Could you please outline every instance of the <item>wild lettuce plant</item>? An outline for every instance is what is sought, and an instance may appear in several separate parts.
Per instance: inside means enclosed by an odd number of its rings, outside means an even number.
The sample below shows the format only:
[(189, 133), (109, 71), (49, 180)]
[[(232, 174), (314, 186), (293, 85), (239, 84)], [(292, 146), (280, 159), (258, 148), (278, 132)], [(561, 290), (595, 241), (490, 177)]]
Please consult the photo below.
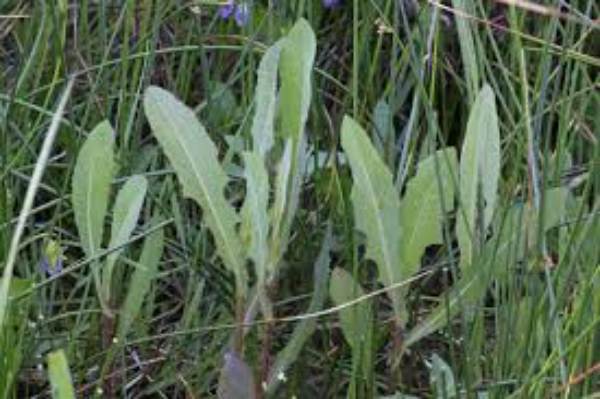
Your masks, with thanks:
[[(258, 303), (267, 321), (273, 318), (268, 289), (277, 276), (289, 241), (293, 219), (298, 205), (305, 160), (305, 125), (308, 115), (311, 93), (311, 77), (316, 45), (313, 31), (305, 20), (299, 20), (286, 36), (267, 49), (258, 68), (255, 102), (255, 111), (251, 129), (252, 145), (241, 154), (246, 182), (246, 197), (239, 213), (225, 196), (225, 188), (230, 180), (218, 158), (217, 148), (192, 110), (170, 93), (158, 87), (148, 87), (144, 97), (144, 109), (153, 132), (175, 170), (185, 196), (194, 200), (203, 209), (203, 220), (211, 231), (216, 251), (225, 267), (233, 274), (235, 283), (236, 320), (240, 323), (234, 335), (234, 347), (226, 359), (221, 384), (221, 391), (237, 391), (235, 385), (245, 378), (236, 378), (236, 373), (242, 373), (243, 323), (249, 322), (254, 314), (253, 303)], [(252, 262), (256, 277), (255, 287), (250, 291), (247, 262)], [(289, 363), (290, 354), (286, 354), (279, 371)], [(275, 172), (269, 160), (278, 154)], [(254, 393), (254, 389), (242, 387), (242, 391)], [(251, 299), (249, 292), (257, 293)]]
[[(105, 121), (99, 124), (87, 137), (78, 155), (72, 178), (72, 201), (76, 224), (79, 234), (82, 248), (86, 256), (90, 261), (98, 298), (102, 308), (101, 335), (103, 348), (109, 352), (103, 368), (103, 374), (109, 374), (116, 343), (123, 343), (128, 331), (141, 309), (143, 301), (149, 290), (151, 281), (156, 275), (164, 244), (163, 233), (157, 220), (153, 221), (156, 229), (147, 235), (137, 267), (131, 276), (126, 294), (120, 305), (117, 301), (121, 298), (115, 290), (115, 274), (121, 279), (125, 274), (121, 268), (116, 274), (116, 266), (120, 264), (120, 258), (138, 222), (148, 186), (146, 178), (142, 176), (132, 176), (127, 179), (116, 195), (112, 209), (112, 222), (108, 247), (103, 246), (104, 227), (109, 205), (111, 189), (116, 168), (113, 155), (115, 134), (109, 123)], [(107, 391), (112, 390), (109, 377), (107, 384)]]

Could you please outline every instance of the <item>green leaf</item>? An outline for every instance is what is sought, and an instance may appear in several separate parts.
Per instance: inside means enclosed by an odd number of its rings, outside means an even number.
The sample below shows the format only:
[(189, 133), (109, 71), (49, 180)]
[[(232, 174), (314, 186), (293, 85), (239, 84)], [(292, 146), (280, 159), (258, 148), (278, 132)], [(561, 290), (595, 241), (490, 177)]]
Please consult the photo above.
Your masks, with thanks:
[(546, 231), (562, 222), (566, 212), (566, 207), (569, 191), (566, 187), (556, 187), (548, 189), (544, 192), (543, 221), (544, 226), (542, 231)]
[[(402, 281), (410, 276), (400, 266), (400, 244), (401, 232), (399, 227), (400, 217), (400, 203), (398, 194), (393, 184), (392, 176), (378, 155), (363, 129), (351, 118), (345, 116), (342, 125), (342, 146), (348, 158), (352, 171), (354, 182), (351, 196), (357, 228), (366, 235), (366, 257), (373, 260), (377, 264), (379, 272), (379, 277), (383, 284), (388, 287)], [(392, 300), (395, 313), (399, 322), (403, 306), (401, 297), (395, 289), (389, 292)]]
[(521, 254), (523, 249), (520, 245), (523, 240), (523, 233), (525, 228), (522, 222), (523, 212), (520, 206), (515, 206), (508, 211), (496, 236), (487, 243), (484, 251), (477, 267), (468, 269), (461, 277), (457, 283), (444, 294), (445, 298), (441, 299), (440, 304), (420, 323), (408, 333), (405, 342), (407, 348), (427, 336), (444, 327), (448, 321), (458, 314), (461, 309), (469, 307), (485, 294), (492, 277), (501, 275), (506, 268), (507, 262), (511, 262), (514, 253)]
[[(339, 310), (340, 325), (345, 338), (354, 350), (359, 350), (361, 343), (367, 339), (372, 318), (371, 310), (368, 301), (362, 301), (357, 304), (350, 305)], [(334, 269), (331, 276), (329, 292), (332, 300), (336, 306), (342, 306), (365, 295), (362, 288), (354, 279), (350, 273), (338, 267)]]
[(277, 91), (277, 73), (282, 42), (278, 41), (265, 52), (258, 69), (257, 76), (257, 84), (255, 92), (255, 102), (256, 110), (253, 121), (252, 128), (253, 148), (255, 152), (264, 157), (271, 148), (274, 141), (274, 123), (276, 107)]
[(268, 273), (274, 270), (267, 270), (269, 221), (268, 217), (269, 185), (267, 172), (264, 165), (263, 159), (259, 154), (247, 152), (243, 154), (245, 165), (246, 187), (246, 197), (242, 211), (243, 221), (242, 229), (247, 235), (249, 242), (249, 257), (253, 260), (256, 270), (257, 278), (262, 286)]
[(104, 227), (104, 219), (107, 212), (111, 181), (115, 167), (113, 157), (114, 132), (107, 121), (99, 124), (90, 134), (81, 148), (76, 162), (72, 180), (72, 198), (75, 220), (83, 248), (87, 257), (93, 258), (101, 247)]
[(47, 358), (48, 362), (48, 376), (51, 386), (51, 390), (52, 398), (57, 399), (72, 399), (76, 398), (66, 356), (63, 350), (58, 350), (48, 354)]
[(301, 18), (292, 28), (284, 41), (280, 59), (280, 74), (281, 78), (280, 103), (281, 132), (284, 138), (292, 138), (295, 149), (304, 133), (304, 126), (307, 120), (311, 96), (311, 76), (316, 50), (316, 41), (314, 33), (308, 22)]
[[(485, 235), (485, 230), (491, 221), (496, 202), (498, 181), (500, 174), (500, 147), (498, 121), (494, 95), (491, 87), (485, 84), (477, 97), (471, 111), (468, 122), (460, 160), (460, 200), (461, 208), (458, 213), (457, 228), (457, 236), (461, 253), (461, 266), (467, 267), (471, 264), (474, 253), (474, 243), (478, 242), (478, 237)], [(483, 220), (477, 221), (478, 213), (482, 214)], [(482, 206), (483, 212), (478, 212), (478, 203)], [(484, 231), (479, 231), (478, 226), (482, 227)]]
[(442, 225), (445, 216), (444, 212), (448, 212), (453, 209), (455, 190), (454, 180), (457, 176), (458, 164), (455, 150), (451, 147), (436, 152), (419, 163), (416, 175), (408, 182), (405, 196), (402, 200), (400, 208), (400, 215), (402, 234), (400, 250), (403, 270), (407, 276), (412, 276), (418, 271), (421, 258), (427, 246), (435, 244), (443, 244)]
[(387, 164), (392, 161), (394, 157), (393, 150), (395, 147), (392, 141), (394, 140), (394, 127), (392, 121), (392, 112), (390, 107), (385, 98), (381, 98), (377, 103), (373, 111), (373, 121), (375, 126), (375, 130), (377, 134), (373, 135), (373, 139), (375, 147)]
[(271, 224), (269, 270), (273, 270), (278, 264), (284, 253), (288, 243), (292, 224), (298, 205), (302, 182), (303, 172), (306, 160), (305, 145), (305, 140), (302, 140), (299, 145), (296, 158), (294, 158), (292, 139), (286, 141), (285, 149), (277, 169), (277, 175), (275, 185), (275, 194), (273, 204), (269, 212)]
[(163, 252), (164, 244), (164, 234), (163, 229), (159, 229), (152, 232), (145, 240), (139, 262), (131, 278), (126, 298), (121, 310), (117, 332), (117, 335), (120, 341), (124, 340), (131, 325), (140, 312), (144, 300), (150, 288), (150, 284), (157, 274), (158, 266)]
[(234, 273), (239, 297), (244, 298), (246, 294), (246, 273), (240, 243), (236, 231), (238, 216), (232, 206), (227, 201), (223, 192), (229, 179), (217, 159), (217, 150), (201, 123), (197, 119), (192, 111), (170, 93), (158, 87), (151, 87), (146, 90), (144, 101), (145, 112), (154, 134), (165, 152), (177, 174), (179, 181), (183, 187), (184, 195), (193, 199), (200, 205), (204, 212), (204, 218), (214, 237), (218, 253), (227, 267)]
[(501, 281), (510, 275), (507, 271), (512, 270), (511, 266), (522, 260), (526, 252), (528, 211), (521, 205), (514, 205), (506, 213), (495, 229), (496, 235), (485, 244), (476, 268), (469, 268), (461, 277), (457, 283), (444, 294), (447, 298), (441, 300), (440, 304), (426, 318), (407, 334), (404, 344), (407, 348), (425, 337), (442, 328), (463, 309), (467, 309), (477, 303), (485, 294), (493, 278)]
[[(137, 223), (146, 193), (147, 189), (147, 181), (145, 177), (141, 176), (134, 176), (129, 178), (117, 195), (113, 209), (113, 218), (110, 243), (108, 248), (116, 248), (125, 244), (130, 237)], [(110, 298), (110, 290), (112, 274), (115, 263), (118, 257), (125, 248), (121, 248), (110, 253), (107, 257), (103, 279), (103, 283), (105, 299)]]
[(314, 33), (306, 20), (300, 19), (292, 28), (285, 39), (281, 41), (281, 50), (279, 64), (281, 83), (279, 95), (279, 132), (285, 143), (285, 149), (279, 165), (275, 189), (275, 198), (273, 206), (270, 212), (271, 224), (269, 268), (273, 270), (278, 264), (287, 246), (290, 234), (291, 226), (298, 204), (305, 160), (305, 142), (304, 129), (309, 110), (311, 97), (311, 78), (316, 48), (316, 42)]

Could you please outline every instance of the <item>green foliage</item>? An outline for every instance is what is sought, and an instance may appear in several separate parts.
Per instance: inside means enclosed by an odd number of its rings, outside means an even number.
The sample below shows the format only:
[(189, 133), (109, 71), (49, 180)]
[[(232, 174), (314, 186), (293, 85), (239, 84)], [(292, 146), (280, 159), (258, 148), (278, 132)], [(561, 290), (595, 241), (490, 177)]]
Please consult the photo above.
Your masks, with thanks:
[[(33, 284), (30, 280), (16, 278), (12, 278), (8, 294), (8, 299), (9, 303), (5, 317), (5, 322), (4, 326), (0, 331), (0, 398), (7, 399), (12, 397), (11, 393), (19, 374), (24, 355), (26, 339), (28, 310), (30, 305), (30, 296), (26, 294)], [(14, 299), (25, 294), (26, 296), (16, 300)]]
[(252, 128), (253, 148), (256, 153), (262, 157), (266, 155), (271, 148), (274, 142), (274, 126), (276, 109), (278, 68), (281, 50), (281, 48), (285, 41), (280, 41), (268, 48), (263, 57), (258, 68), (255, 95), (255, 105), (256, 109), (253, 121)]
[[(464, 308), (471, 308), (481, 300), (493, 279), (505, 284), (511, 275), (511, 265), (527, 261), (528, 250), (535, 244), (531, 239), (538, 230), (538, 218), (535, 210), (523, 205), (513, 205), (502, 218), (498, 217), (494, 227), (496, 234), (484, 244), (478, 260), (477, 267), (464, 273), (458, 282), (445, 294), (446, 299), (429, 314), (427, 318), (410, 331), (406, 338), (406, 345), (410, 346), (443, 327)], [(554, 227), (562, 218), (565, 211), (555, 207), (556, 216), (546, 222), (542, 228), (542, 235)], [(551, 189), (548, 195), (554, 197), (560, 190)]]
[[(348, 398), (358, 398), (366, 396), (370, 390), (365, 386), (373, 369), (372, 351), (373, 335), (373, 315), (370, 302), (363, 299), (365, 293), (362, 288), (347, 271), (338, 267), (332, 271), (329, 289), (330, 296), (338, 311), (341, 330), (352, 351), (353, 369), (352, 380), (348, 392)], [(356, 303), (357, 299), (361, 301)]]
[(112, 316), (111, 302), (113, 298), (113, 273), (115, 265), (137, 224), (146, 194), (148, 183), (144, 176), (133, 176), (128, 179), (116, 196), (112, 214), (112, 225), (109, 246), (111, 251), (101, 265), (98, 257), (101, 252), (104, 230), (104, 220), (108, 207), (111, 185), (115, 166), (113, 158), (114, 132), (107, 122), (102, 122), (90, 134), (79, 152), (72, 179), (72, 200), (75, 213), (75, 220), (85, 254), (91, 260), (100, 302), (105, 312)]
[(443, 243), (442, 228), (444, 213), (452, 209), (454, 200), (454, 178), (457, 168), (456, 153), (451, 149), (441, 150), (419, 163), (417, 175), (409, 181), (406, 194), (401, 202), (392, 180), (392, 176), (360, 126), (350, 118), (346, 117), (342, 126), (342, 145), (348, 157), (353, 176), (352, 200), (357, 228), (365, 233), (367, 241), (367, 252), (366, 257), (372, 259), (378, 266), (380, 279), (385, 286), (396, 289), (387, 292), (391, 297), (398, 324), (406, 323), (405, 306), (405, 297), (409, 287), (395, 287), (413, 276), (419, 267), (421, 258), (426, 247), (433, 244)]
[[(147, 179), (141, 176), (135, 176), (128, 179), (117, 195), (113, 209), (113, 220), (109, 248), (119, 248), (108, 255), (104, 266), (103, 285), (105, 290), (109, 290), (112, 282), (113, 270), (116, 260), (122, 252), (124, 248), (122, 247), (130, 237), (137, 224), (147, 189)], [(104, 293), (106, 298), (110, 298), (110, 291)]]
[(264, 284), (266, 277), (275, 271), (271, 269), (267, 271), (267, 267), (272, 265), (268, 263), (268, 244), (269, 222), (267, 208), (269, 201), (269, 182), (263, 159), (257, 153), (251, 152), (244, 153), (246, 185), (246, 197), (243, 209), (243, 221), (242, 232), (246, 234), (247, 239), (248, 257), (253, 260), (255, 266), (257, 277), (261, 285)]
[[(317, 320), (313, 317), (303, 318), (299, 321), (286, 345), (276, 356), (274, 363), (267, 380), (267, 392), (270, 393), (276, 392), (277, 388), (286, 378), (280, 378), (285, 375), (291, 365), (298, 357), (304, 345), (313, 333), (317, 327)], [(327, 289), (329, 282), (329, 268), (331, 261), (330, 252), (332, 248), (332, 235), (331, 228), (328, 228), (324, 237), (319, 254), (313, 266), (313, 292), (310, 303), (305, 313), (311, 315), (321, 311), (325, 303), (327, 296)]]
[(368, 302), (362, 301), (355, 305), (350, 305), (353, 301), (364, 296), (364, 291), (354, 280), (351, 274), (340, 268), (336, 268), (332, 272), (331, 280), (329, 289), (330, 295), (335, 305), (343, 308), (339, 310), (340, 325), (345, 338), (355, 351), (366, 340), (372, 319), (371, 311)]
[[(400, 210), (400, 224), (402, 231), (402, 236), (400, 247), (401, 267), (406, 277), (413, 275), (418, 271), (421, 259), (427, 247), (434, 244), (444, 244), (442, 225), (446, 214), (454, 208), (456, 174), (458, 169), (456, 153), (452, 147), (436, 152), (418, 163), (416, 175), (408, 182), (406, 192), (402, 200)], [(407, 288), (401, 291), (407, 292)]]
[(108, 207), (110, 187), (115, 169), (113, 154), (114, 138), (115, 134), (108, 122), (104, 121), (95, 128), (86, 139), (78, 155), (72, 178), (72, 202), (75, 219), (82, 247), (87, 257), (93, 260), (92, 266), (97, 290), (99, 294), (103, 308), (108, 311), (107, 296), (101, 295), (109, 289), (104, 287), (96, 257), (101, 248), (104, 229), (104, 221)]
[(104, 220), (108, 207), (110, 187), (115, 169), (113, 158), (114, 132), (109, 123), (105, 121), (99, 124), (90, 134), (79, 152), (72, 179), (72, 201), (75, 219), (83, 249), (88, 258), (94, 258), (101, 249), (104, 226)]
[(312, 29), (306, 20), (300, 19), (289, 32), (282, 47), (280, 58), (280, 72), (281, 80), (279, 113), (281, 134), (283, 138), (290, 138), (294, 144), (294, 149), (298, 148), (304, 134), (304, 128), (308, 115), (311, 97), (311, 78), (316, 49), (316, 39)]
[(460, 206), (457, 222), (457, 236), (461, 252), (461, 266), (465, 268), (470, 266), (477, 253), (477, 246), (484, 238), (487, 227), (491, 222), (496, 203), (498, 182), (500, 175), (500, 143), (498, 121), (494, 93), (489, 86), (485, 85), (481, 90), (476, 98), (470, 113), (465, 136), (461, 152), (460, 169)]
[(192, 111), (167, 91), (156, 87), (151, 87), (146, 90), (144, 98), (144, 109), (153, 131), (175, 170), (184, 191), (184, 195), (193, 199), (203, 208), (205, 220), (215, 239), (217, 249), (224, 263), (236, 276), (237, 295), (241, 298), (245, 298), (246, 292), (247, 277), (241, 254), (241, 248), (235, 227), (239, 218), (232, 206), (226, 200), (224, 191), (228, 178), (217, 159), (217, 149)]
[(48, 377), (51, 385), (52, 399), (72, 399), (76, 398), (73, 386), (67, 358), (63, 350), (58, 350), (48, 354), (47, 358), (48, 364)]
[(467, 0), (452, 0), (453, 9), (458, 13), (462, 13), (460, 17), (456, 18), (456, 23), (459, 39), (461, 56), (464, 67), (464, 73), (465, 77), (466, 89), (470, 103), (472, 104), (477, 93), (480, 83), (480, 75), (476, 47), (470, 19), (462, 16), (465, 15), (472, 15), (474, 11), (472, 3)]
[(117, 336), (120, 341), (124, 341), (129, 330), (135, 318), (139, 315), (145, 298), (150, 288), (150, 284), (157, 274), (159, 262), (163, 253), (164, 243), (164, 233), (162, 229), (158, 229), (148, 235), (145, 240), (139, 261), (131, 278), (128, 287), (128, 291), (121, 309), (117, 331)]
[[(40, 366), (48, 354), (64, 347), (78, 396), (179, 397), (214, 397), (223, 374), (229, 379), (218, 391), (230, 397), (416, 398), (441, 397), (589, 397), (599, 390), (600, 326), (598, 147), (597, 32), (597, 8), (591, 0), (573, 0), (559, 15), (466, 0), (452, 0), (447, 10), (406, 0), (344, 1), (342, 6), (326, 9), (320, 1), (235, 1), (250, 5), (250, 21), (243, 28), (219, 18), (217, 1), (116, 2), (80, 0), (75, 8), (61, 2), (8, 1), (0, 5), (2, 88), (0, 95), (0, 269), (4, 276), (0, 296), (0, 346), (0, 398), (51, 395), (51, 381)], [(172, 91), (206, 127), (206, 133), (192, 127), (196, 145), (186, 166), (210, 160), (219, 170), (214, 190), (228, 209), (235, 267), (248, 272), (242, 289), (236, 289), (206, 204), (183, 200), (188, 188), (162, 140), (148, 130), (144, 96), (150, 83)], [(373, 196), (396, 196), (393, 266), (399, 279), (388, 286), (372, 256), (371, 239), (362, 228), (366, 212), (353, 201), (352, 185), (358, 186), (357, 159), (366, 165), (367, 176), (385, 176), (396, 188), (371, 181)], [(348, 139), (340, 128), (347, 112), (365, 129), (364, 137)], [(190, 124), (185, 120), (165, 126), (166, 141), (183, 137)], [(71, 76), (75, 82), (66, 110), (59, 91)], [(355, 139), (353, 159), (338, 144)], [(49, 116), (57, 144), (47, 148)], [(398, 315), (386, 296), (390, 292), (401, 304)], [(212, 179), (212, 172), (202, 164), (201, 179)], [(173, 119), (180, 113), (168, 105), (163, 112)], [(318, 242), (329, 224), (317, 261)], [(40, 270), (43, 259), (52, 265)]]
[[(388, 287), (401, 282), (408, 277), (400, 267), (400, 249), (401, 231), (399, 227), (400, 217), (400, 200), (392, 180), (392, 175), (379, 157), (362, 128), (350, 117), (345, 117), (342, 126), (342, 146), (347, 156), (352, 170), (354, 182), (352, 190), (352, 200), (357, 228), (365, 233), (367, 241), (367, 252), (366, 257), (373, 260), (377, 264), (381, 282)], [(404, 304), (401, 297), (396, 290), (388, 292), (392, 300), (395, 313), (399, 323)]]
[(311, 86), (311, 79), (316, 50), (316, 41), (314, 32), (307, 21), (300, 18), (291, 29), (283, 41), (280, 55), (279, 68), (281, 83), (279, 94), (279, 102), (278, 113), (279, 127), (278, 136), (282, 138), (285, 143), (285, 147), (278, 170), (278, 174), (275, 185), (276, 192), (274, 205), (271, 212), (272, 221), (271, 236), (271, 263), (275, 264), (279, 263), (288, 244), (292, 222), (297, 210), (301, 183), (305, 162), (305, 126), (308, 116), (312, 93)]

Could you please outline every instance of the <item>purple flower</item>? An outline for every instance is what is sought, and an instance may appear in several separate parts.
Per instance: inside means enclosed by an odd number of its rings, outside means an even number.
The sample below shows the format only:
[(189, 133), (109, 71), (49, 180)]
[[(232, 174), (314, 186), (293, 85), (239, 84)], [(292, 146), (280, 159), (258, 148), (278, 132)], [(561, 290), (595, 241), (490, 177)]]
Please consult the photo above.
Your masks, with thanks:
[(63, 262), (61, 257), (58, 257), (54, 263), (45, 255), (40, 263), (40, 267), (43, 273), (44, 273), (51, 277), (62, 272), (63, 266)]
[(223, 19), (227, 19), (233, 14), (235, 7), (234, 1), (232, 0), (228, 0), (226, 4), (219, 7), (219, 12), (218, 10), (219, 16)]
[(238, 4), (236, 8), (234, 17), (237, 24), (237, 25), (241, 27), (246, 25), (249, 21), (250, 13), (248, 5), (244, 2), (245, 3)]
[(250, 18), (250, 9), (247, 2), (243, 2), (236, 4), (234, 0), (228, 0), (224, 5), (220, 6), (218, 13), (219, 17), (226, 20), (233, 17), (237, 25), (241, 27), (247, 25)]
[(334, 8), (340, 5), (341, 1), (342, 0), (322, 0), (322, 3), (325, 8), (330, 8), (328, 9)]

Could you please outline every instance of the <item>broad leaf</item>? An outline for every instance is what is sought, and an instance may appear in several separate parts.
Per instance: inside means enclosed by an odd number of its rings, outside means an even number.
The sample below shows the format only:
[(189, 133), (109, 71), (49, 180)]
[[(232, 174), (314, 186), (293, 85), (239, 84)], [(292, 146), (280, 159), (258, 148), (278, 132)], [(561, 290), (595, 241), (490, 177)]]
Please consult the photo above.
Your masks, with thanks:
[(408, 333), (405, 342), (406, 348), (425, 337), (442, 328), (463, 309), (467, 308), (477, 302), (485, 293), (493, 276), (501, 276), (507, 268), (508, 262), (515, 262), (523, 253), (524, 249), (523, 245), (526, 228), (523, 222), (524, 213), (521, 206), (514, 206), (506, 214), (503, 221), (498, 227), (496, 236), (486, 244), (485, 248), (476, 268), (469, 268), (452, 288), (445, 294), (446, 298), (442, 299), (439, 305), (420, 323)]
[(316, 41), (314, 33), (308, 22), (301, 18), (289, 32), (283, 43), (280, 59), (280, 74), (281, 78), (280, 101), (280, 111), (281, 131), (284, 138), (291, 138), (296, 149), (302, 137), (309, 110), (311, 95), (311, 76), (316, 50)]
[[(404, 346), (408, 347), (446, 325), (446, 323), (461, 311), (476, 304), (485, 294), (491, 282), (495, 279), (501, 284), (510, 276), (514, 266), (524, 260), (527, 252), (528, 231), (535, 222), (527, 206), (519, 204), (511, 207), (503, 218), (495, 227), (496, 236), (485, 244), (476, 268), (471, 268), (464, 272), (459, 281), (446, 293), (447, 297), (430, 315), (407, 334)], [(556, 225), (545, 222), (543, 230), (545, 232)], [(558, 191), (550, 195), (561, 196)]]
[(394, 127), (392, 121), (392, 114), (391, 109), (385, 98), (381, 98), (377, 103), (373, 111), (373, 115), (375, 130), (377, 134), (373, 135), (373, 141), (377, 150), (388, 165), (393, 162), (395, 145), (393, 144), (394, 136)]
[(362, 301), (356, 304), (344, 305), (365, 295), (362, 288), (354, 279), (350, 273), (340, 268), (335, 268), (331, 275), (329, 292), (331, 298), (336, 306), (344, 306), (339, 312), (340, 325), (345, 338), (354, 350), (358, 350), (362, 342), (367, 340), (369, 329), (372, 322), (372, 316), (370, 307), (368, 301)]
[(456, 179), (458, 169), (456, 153), (452, 147), (438, 151), (418, 164), (417, 174), (408, 182), (406, 193), (401, 203), (400, 212), (400, 217), (402, 229), (402, 237), (400, 249), (403, 271), (408, 276), (412, 276), (418, 271), (421, 258), (427, 246), (435, 244), (443, 244), (442, 225), (445, 216), (444, 212), (448, 212), (453, 209), (455, 190), (454, 178)]
[(168, 92), (158, 87), (151, 87), (146, 90), (144, 101), (145, 112), (154, 133), (176, 172), (184, 191), (184, 195), (193, 199), (203, 208), (205, 220), (215, 239), (217, 250), (224, 263), (236, 275), (236, 286), (240, 297), (245, 297), (246, 287), (246, 273), (236, 228), (238, 217), (233, 207), (227, 202), (224, 193), (228, 178), (217, 159), (217, 150), (204, 128), (190, 109)]
[(248, 256), (253, 260), (256, 270), (257, 278), (261, 285), (264, 281), (267, 274), (273, 270), (267, 270), (269, 221), (268, 217), (269, 187), (268, 177), (262, 157), (254, 152), (244, 154), (246, 185), (246, 197), (243, 208), (243, 228), (248, 240)]
[(252, 127), (253, 150), (264, 157), (273, 145), (274, 139), (274, 123), (276, 107), (277, 91), (277, 77), (280, 53), (282, 42), (278, 41), (265, 52), (258, 69), (257, 76), (257, 84), (255, 92), (255, 104), (256, 110), (254, 116)]
[(75, 393), (69, 368), (66, 356), (63, 350), (58, 350), (48, 354), (47, 358), (48, 360), (48, 377), (51, 387), (51, 394), (53, 399), (75, 399)]
[(80, 150), (75, 167), (72, 180), (72, 200), (75, 219), (82, 245), (87, 257), (94, 257), (101, 246), (104, 227), (104, 219), (107, 211), (111, 180), (115, 168), (113, 158), (114, 133), (108, 122), (102, 122), (91, 132)]
[[(134, 176), (129, 178), (117, 195), (113, 211), (113, 218), (110, 243), (108, 248), (116, 248), (125, 244), (136, 226), (146, 193), (147, 189), (147, 181), (145, 177), (141, 176)], [(105, 291), (105, 298), (109, 298), (113, 267), (118, 257), (124, 248), (121, 248), (110, 253), (107, 258), (104, 273), (103, 283)]]
[[(399, 227), (400, 219), (400, 203), (398, 194), (393, 184), (391, 174), (380, 158), (363, 129), (351, 117), (345, 117), (342, 126), (342, 146), (348, 158), (352, 171), (354, 182), (351, 196), (357, 228), (366, 235), (366, 257), (373, 260), (377, 264), (379, 272), (379, 278), (386, 287), (401, 282), (410, 275), (400, 268), (400, 246), (401, 232)], [(396, 317), (400, 318), (402, 307), (402, 299), (396, 290), (390, 292)]]
[(292, 140), (287, 140), (283, 155), (279, 164), (276, 177), (274, 202), (269, 212), (271, 221), (270, 248), (271, 253), (269, 261), (270, 265), (268, 270), (274, 270), (283, 255), (288, 244), (292, 224), (299, 202), (300, 193), (302, 186), (303, 171), (306, 163), (305, 141), (303, 138), (299, 145), (296, 158), (294, 157)]
[[(498, 120), (495, 102), (494, 94), (490, 86), (485, 85), (477, 97), (470, 113), (461, 154), (460, 169), (460, 206), (457, 217), (457, 236), (461, 253), (461, 266), (468, 267), (473, 260), (474, 243), (478, 242), (478, 238), (485, 234), (485, 230), (491, 221), (496, 202), (498, 181), (500, 174), (500, 149)], [(483, 220), (478, 220), (479, 213)], [(484, 229), (480, 232), (479, 226)], [(483, 212), (477, 212), (481, 208)]]
[(282, 42), (279, 65), (281, 84), (279, 95), (279, 133), (286, 143), (286, 148), (280, 163), (276, 185), (275, 201), (271, 213), (271, 255), (269, 261), (273, 270), (278, 264), (288, 244), (291, 226), (298, 204), (305, 160), (305, 141), (304, 130), (309, 111), (311, 96), (311, 78), (316, 49), (316, 42), (314, 32), (306, 20), (300, 19), (293, 27)]
[(150, 288), (150, 284), (157, 274), (158, 266), (163, 252), (164, 242), (164, 234), (162, 229), (158, 229), (150, 234), (145, 240), (139, 262), (131, 278), (126, 298), (119, 316), (119, 322), (117, 331), (117, 335), (120, 341), (124, 340), (131, 325), (140, 312), (144, 300)]

